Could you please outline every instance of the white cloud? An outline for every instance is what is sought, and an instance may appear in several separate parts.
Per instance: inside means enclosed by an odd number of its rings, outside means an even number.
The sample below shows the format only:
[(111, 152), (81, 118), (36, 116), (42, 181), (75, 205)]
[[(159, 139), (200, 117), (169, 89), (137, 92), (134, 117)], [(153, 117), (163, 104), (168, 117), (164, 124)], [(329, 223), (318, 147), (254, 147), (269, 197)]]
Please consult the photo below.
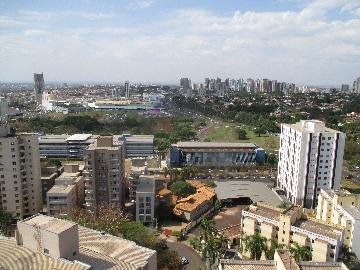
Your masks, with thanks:
[[(28, 78), (34, 70), (43, 70), (50, 80), (98, 80), (121, 81), (127, 79), (135, 81), (173, 81), (182, 76), (192, 77), (194, 81), (199, 81), (208, 76), (235, 77), (265, 77), (294, 82), (315, 84), (350, 83), (360, 72), (360, 19), (346, 14), (356, 13), (357, 7), (353, 1), (337, 0), (318, 0), (304, 3), (304, 7), (299, 11), (267, 12), (245, 11), (235, 11), (227, 16), (200, 9), (179, 9), (156, 21), (142, 25), (124, 26), (122, 23), (104, 26), (94, 24), (84, 27), (57, 29), (33, 27), (25, 27), (21, 35), (11, 32), (0, 35), (0, 44), (12, 44), (5, 46), (0, 45), (0, 74), (6, 79)], [(343, 19), (330, 19), (326, 16), (328, 11), (335, 8), (341, 11)], [(27, 15), (46, 19), (48, 15), (32, 13)], [(100, 12), (97, 16), (83, 16), (88, 19), (103, 17)], [(105, 19), (114, 14), (104, 14)], [(7, 16), (7, 20), (15, 19)]]
[(145, 0), (139, 1), (133, 0), (129, 5), (129, 9), (142, 9), (147, 8), (154, 4), (157, 1), (151, 0)]

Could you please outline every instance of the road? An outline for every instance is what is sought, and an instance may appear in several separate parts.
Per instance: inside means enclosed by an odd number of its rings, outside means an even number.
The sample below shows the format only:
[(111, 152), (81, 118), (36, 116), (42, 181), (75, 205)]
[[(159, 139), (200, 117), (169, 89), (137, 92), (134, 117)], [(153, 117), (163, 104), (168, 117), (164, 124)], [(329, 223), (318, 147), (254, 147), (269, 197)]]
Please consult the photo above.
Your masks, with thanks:
[(168, 244), (169, 249), (174, 250), (178, 253), (180, 257), (184, 256), (188, 259), (189, 263), (189, 264), (184, 267), (184, 269), (193, 270), (199, 269), (197, 268), (200, 267), (206, 268), (204, 262), (202, 262), (201, 257), (190, 247), (180, 242), (171, 242), (167, 241), (167, 246)]

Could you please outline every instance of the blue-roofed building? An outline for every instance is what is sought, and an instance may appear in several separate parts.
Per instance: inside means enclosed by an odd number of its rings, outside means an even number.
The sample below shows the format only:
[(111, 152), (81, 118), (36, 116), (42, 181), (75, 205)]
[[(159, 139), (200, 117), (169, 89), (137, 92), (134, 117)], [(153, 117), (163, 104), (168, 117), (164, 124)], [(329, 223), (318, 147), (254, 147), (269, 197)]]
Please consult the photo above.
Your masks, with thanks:
[(179, 142), (176, 144), (171, 145), (168, 157), (168, 162), (170, 166), (180, 167), (193, 165), (203, 167), (221, 167), (234, 165), (257, 164), (264, 164), (266, 154), (264, 149), (260, 148), (256, 145), (251, 143), (229, 143), (197, 142)]

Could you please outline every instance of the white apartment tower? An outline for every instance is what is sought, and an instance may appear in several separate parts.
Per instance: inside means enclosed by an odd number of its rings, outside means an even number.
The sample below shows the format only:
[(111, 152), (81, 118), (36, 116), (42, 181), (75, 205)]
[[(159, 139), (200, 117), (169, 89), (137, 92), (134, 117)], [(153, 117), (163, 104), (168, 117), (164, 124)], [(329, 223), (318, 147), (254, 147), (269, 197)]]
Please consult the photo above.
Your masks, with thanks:
[(95, 142), (91, 144), (86, 148), (84, 157), (85, 161), (85, 167), (84, 171), (85, 181), (85, 206), (89, 209), (95, 209), (100, 204), (115, 204), (121, 207), (124, 202), (124, 165), (125, 151), (122, 142), (118, 142), (118, 138), (113, 138), (113, 136), (99, 136)]
[(0, 210), (11, 213), (13, 217), (19, 219), (36, 214), (42, 210), (42, 191), (41, 182), (40, 161), (38, 139), (37, 134), (15, 134), (15, 130), (10, 130), (5, 123), (0, 125)]
[(315, 120), (303, 120), (295, 124), (282, 124), (281, 129), (277, 185), (278, 187), (284, 190), (286, 196), (292, 203), (301, 204), (307, 208), (315, 208), (317, 204), (317, 197), (322, 189), (339, 189), (340, 183), (345, 141), (345, 134), (341, 132), (327, 128), (323, 122)]

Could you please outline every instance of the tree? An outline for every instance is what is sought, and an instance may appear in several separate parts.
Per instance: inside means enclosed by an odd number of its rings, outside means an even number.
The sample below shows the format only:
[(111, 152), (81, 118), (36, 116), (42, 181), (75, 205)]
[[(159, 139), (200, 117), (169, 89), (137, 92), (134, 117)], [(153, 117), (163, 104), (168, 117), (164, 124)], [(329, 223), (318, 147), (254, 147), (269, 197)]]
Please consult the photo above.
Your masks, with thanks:
[(180, 197), (186, 197), (192, 194), (195, 194), (196, 192), (196, 188), (187, 182), (177, 181), (170, 186), (170, 190), (176, 195)]
[(177, 252), (167, 249), (163, 250), (165, 251), (159, 253), (158, 256), (158, 266), (157, 264), (158, 269), (169, 270), (179, 270), (183, 269), (183, 267), (180, 261), (180, 259)]
[(206, 218), (204, 218), (203, 220), (202, 218), (200, 225), (202, 233), (202, 238), (206, 241), (216, 232), (215, 225), (215, 224), (214, 220), (210, 220)]
[(264, 127), (263, 126), (259, 126), (259, 127), (254, 128), (254, 133), (259, 136), (260, 138), (261, 134), (265, 134), (266, 131)]
[(284, 201), (282, 202), (278, 205), (278, 208), (284, 209), (288, 209), (290, 206), (291, 205), (287, 202)]
[(243, 235), (242, 239), (241, 240), (241, 247), (239, 247), (243, 250), (241, 251), (250, 252), (250, 257), (251, 259), (260, 260), (262, 253), (267, 251), (267, 239), (264, 237), (260, 235), (261, 234), (257, 232), (253, 235)]
[(215, 207), (215, 210), (220, 210), (221, 208), (221, 201), (218, 199), (216, 199), (214, 207)]
[(13, 232), (12, 223), (12, 218), (11, 214), (6, 212), (0, 211), (0, 235), (2, 234), (6, 236), (11, 236), (12, 232)]
[(248, 139), (246, 130), (244, 129), (238, 129), (238, 139), (240, 140), (244, 140)]
[(275, 154), (271, 153), (269, 155), (268, 153), (267, 159), (268, 160), (266, 160), (268, 164), (274, 167), (277, 165), (278, 161), (278, 159)]
[(312, 255), (310, 250), (307, 248), (303, 246), (301, 246), (296, 242), (294, 242), (293, 245), (295, 247), (291, 247), (290, 252), (291, 250), (292, 255), (293, 255), (295, 260), (299, 262), (300, 261), (307, 261), (311, 260)]
[(272, 239), (271, 240), (270, 248), (268, 248), (265, 252), (266, 258), (269, 260), (273, 260), (274, 258), (275, 251), (278, 249), (284, 248), (286, 246), (283, 244), (279, 244), (276, 240)]
[(350, 252), (349, 248), (345, 246), (343, 246), (341, 251), (342, 255), (342, 260), (344, 263), (349, 269), (353, 269), (353, 268), (357, 263), (358, 265), (358, 260), (356, 254), (352, 252)]
[(199, 238), (195, 236), (189, 238), (189, 243), (193, 248), (193, 249), (197, 250), (201, 250), (201, 242)]

